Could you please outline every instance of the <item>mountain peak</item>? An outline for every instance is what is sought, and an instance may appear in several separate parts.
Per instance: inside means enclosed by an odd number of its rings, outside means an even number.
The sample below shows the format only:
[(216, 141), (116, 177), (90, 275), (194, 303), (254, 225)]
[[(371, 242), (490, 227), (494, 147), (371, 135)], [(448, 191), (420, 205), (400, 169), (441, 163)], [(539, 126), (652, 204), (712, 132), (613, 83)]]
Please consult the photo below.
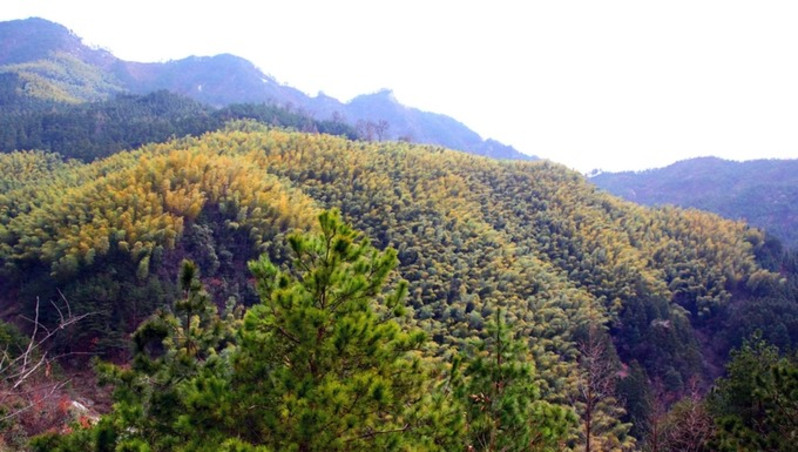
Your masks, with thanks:
[[(486, 142), (475, 132), (449, 116), (426, 112), (401, 104), (391, 89), (383, 88), (373, 93), (358, 96), (345, 104), (321, 93), (315, 98), (289, 86), (279, 83), (248, 60), (229, 53), (210, 56), (191, 56), (162, 63), (131, 62), (118, 59), (108, 52), (87, 47), (79, 37), (63, 26), (40, 18), (0, 22), (0, 66), (5, 65), (6, 72), (19, 72), (23, 69), (8, 66), (24, 62), (37, 64), (24, 75), (36, 80), (43, 99), (56, 93), (63, 93), (57, 100), (69, 99), (74, 102), (104, 99), (121, 92), (144, 94), (160, 90), (167, 90), (219, 108), (236, 103), (268, 103), (295, 108), (314, 114), (319, 119), (343, 119), (351, 124), (387, 122), (389, 128), (383, 139), (433, 144), (476, 154), (505, 158), (524, 158), (523, 154), (494, 141)], [(50, 69), (68, 63), (78, 68), (66, 81)], [(83, 74), (91, 74), (91, 80), (82, 79)]]
[(387, 88), (383, 88), (373, 94), (375, 95), (375, 96), (384, 98), (398, 103), (398, 102), (396, 98), (392, 89)]
[(60, 24), (36, 17), (25, 19), (0, 22), (0, 64), (13, 64), (36, 61), (46, 59), (56, 54), (61, 53), (73, 56), (84, 62), (104, 67), (116, 60), (108, 51), (91, 48), (84, 44), (82, 39), (69, 29)]
[(394, 104), (401, 105), (395, 96), (393, 90), (387, 88), (383, 88), (375, 92), (368, 94), (363, 94), (355, 97), (350, 103), (367, 102), (371, 103), (378, 102), (389, 104)]
[(32, 35), (38, 33), (68, 35), (80, 40), (77, 36), (66, 27), (58, 23), (39, 17), (28, 17), (30, 18), (0, 22), (0, 29), (7, 30), (19, 35)]
[(34, 17), (26, 19), (16, 20), (0, 23), (0, 62), (7, 64), (13, 64), (42, 59), (55, 52), (73, 49), (81, 44), (81, 40), (64, 26), (44, 19)]

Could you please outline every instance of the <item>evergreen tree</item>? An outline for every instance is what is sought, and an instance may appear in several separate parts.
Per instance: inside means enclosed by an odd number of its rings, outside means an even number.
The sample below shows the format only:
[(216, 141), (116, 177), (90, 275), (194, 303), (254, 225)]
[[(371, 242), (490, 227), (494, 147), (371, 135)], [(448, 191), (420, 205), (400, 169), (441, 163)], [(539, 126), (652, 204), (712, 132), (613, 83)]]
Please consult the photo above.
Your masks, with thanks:
[(760, 335), (754, 335), (751, 340), (744, 342), (741, 348), (732, 353), (732, 359), (727, 366), (727, 377), (717, 380), (715, 390), (709, 398), (710, 413), (714, 416), (718, 429), (716, 450), (753, 450), (783, 452), (794, 450), (798, 439), (798, 357), (781, 357), (778, 348), (763, 341)]
[[(534, 369), (527, 357), (527, 351), (522, 342), (514, 339), (508, 328), (501, 310), (496, 310), (494, 321), (487, 325), (488, 339), (475, 342), (472, 354), (463, 356), (456, 360), (452, 370), (456, 389), (455, 393), (465, 406), (468, 450), (491, 451), (544, 451), (561, 449), (568, 436), (576, 425), (576, 417), (572, 410), (541, 400), (539, 390), (533, 384)], [(464, 364), (463, 375), (459, 375), (458, 368)]]
[(395, 318), (402, 315), (406, 283), (401, 281), (393, 292), (384, 293), (384, 286), (397, 262), (395, 249), (379, 252), (342, 221), (334, 210), (319, 215), (320, 231), (318, 235), (293, 235), (288, 239), (295, 256), (289, 268), (281, 270), (265, 256), (250, 264), (262, 302), (245, 315), (239, 352), (235, 361), (234, 391), (246, 398), (252, 410), (241, 413), (240, 421), (248, 427), (244, 437), (254, 443), (264, 443), (278, 450), (319, 451), (342, 450), (385, 450), (406, 447), (416, 422), (424, 379), (421, 359), (411, 352), (424, 345), (425, 337), (421, 331), (404, 332)]
[[(102, 364), (102, 374), (115, 384), (114, 411), (93, 428), (64, 437), (49, 435), (35, 440), (36, 450), (294, 450), (301, 451), (442, 449), (444, 442), (460, 431), (436, 432), (437, 426), (448, 424), (438, 413), (423, 408), (435, 398), (426, 393), (428, 374), (419, 352), (426, 339), (421, 331), (404, 332), (397, 319), (405, 313), (401, 302), (407, 287), (403, 281), (389, 294), (383, 288), (397, 262), (394, 249), (379, 252), (341, 221), (338, 212), (325, 212), (320, 217), (320, 235), (293, 235), (288, 239), (295, 255), (292, 264), (282, 271), (265, 257), (250, 264), (262, 301), (247, 313), (241, 326), (231, 312), (222, 320), (198, 280), (196, 266), (185, 261), (178, 283), (186, 296), (175, 304), (172, 312), (160, 312), (141, 326), (134, 336), (135, 350), (133, 365), (128, 368)], [(237, 336), (231, 333), (240, 326)]]
[[(74, 434), (63, 437), (48, 435), (37, 438), (33, 443), (34, 449), (40, 451), (107, 451), (114, 450), (161, 451), (178, 450), (201, 442), (196, 439), (213, 437), (214, 431), (185, 425), (194, 423), (194, 417), (200, 420), (203, 413), (191, 409), (189, 393), (206, 375), (224, 375), (229, 365), (227, 357), (234, 343), (235, 314), (230, 306), (225, 319), (220, 317), (215, 306), (200, 282), (198, 268), (191, 261), (183, 261), (178, 283), (185, 296), (174, 303), (171, 310), (159, 311), (141, 325), (133, 336), (134, 353), (131, 367), (102, 363), (97, 366), (103, 383), (112, 383), (114, 387), (114, 409), (93, 428), (88, 430), (78, 429)], [(223, 438), (216, 443), (206, 442), (205, 447), (188, 447), (188, 450), (219, 450)]]

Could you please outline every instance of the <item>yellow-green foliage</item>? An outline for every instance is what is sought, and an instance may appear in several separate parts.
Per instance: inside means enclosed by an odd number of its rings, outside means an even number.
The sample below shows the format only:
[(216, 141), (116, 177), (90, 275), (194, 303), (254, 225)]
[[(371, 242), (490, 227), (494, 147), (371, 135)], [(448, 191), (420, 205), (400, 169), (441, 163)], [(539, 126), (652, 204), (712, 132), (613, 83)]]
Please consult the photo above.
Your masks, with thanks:
[[(148, 262), (147, 258), (158, 245), (171, 250), (181, 235), (186, 221), (193, 221), (207, 205), (213, 205), (233, 219), (227, 226), (234, 228), (247, 227), (256, 246), (265, 235), (306, 226), (314, 213), (311, 200), (267, 173), (253, 159), (246, 156), (232, 158), (198, 147), (171, 151), (154, 148), (152, 152), (121, 154), (95, 165), (77, 167), (80, 177), (60, 178), (45, 184), (40, 190), (27, 190), (33, 182), (0, 199), (0, 248), (7, 263), (25, 259), (51, 263), (54, 275), (70, 275), (82, 265), (90, 265), (96, 256), (107, 254), (112, 246), (131, 255), (136, 262)], [(28, 195), (30, 199), (20, 202), (15, 198), (17, 194)], [(14, 217), (3, 213), (9, 211), (15, 212)]]
[[(596, 191), (582, 176), (550, 162), (502, 162), (436, 148), (399, 143), (364, 143), (328, 136), (267, 129), (243, 122), (227, 130), (116, 155), (89, 165), (45, 165), (43, 170), (9, 186), (11, 190), (0, 197), (0, 255), (7, 266), (31, 259), (47, 263), (56, 274), (68, 274), (91, 264), (94, 258), (115, 248), (131, 255), (145, 276), (155, 247), (174, 248), (185, 226), (212, 206), (225, 215), (227, 228), (247, 228), (255, 246), (284, 230), (311, 227), (316, 209), (338, 207), (347, 221), (368, 235), (378, 247), (392, 246), (398, 250), (400, 275), (411, 283), (408, 299), (415, 321), (439, 344), (434, 353), (446, 357), (465, 340), (477, 334), (495, 309), (502, 308), (517, 335), (530, 338), (530, 353), (535, 359), (543, 395), (549, 399), (564, 398), (572, 384), (578, 348), (577, 334), (593, 322), (626, 329), (620, 319), (628, 305), (661, 299), (666, 307), (656, 319), (693, 321), (730, 301), (730, 289), (757, 270), (749, 244), (761, 242), (761, 234), (738, 223), (697, 211), (643, 208)], [(9, 159), (50, 161), (46, 154), (8, 156)], [(643, 318), (639, 328), (650, 328), (651, 319)]]
[(38, 184), (45, 181), (54, 173), (65, 170), (70, 170), (78, 167), (79, 163), (75, 161), (64, 162), (57, 154), (47, 153), (39, 151), (24, 151), (26, 152), (0, 153), (0, 194), (4, 194), (10, 191), (23, 187), (29, 183)]

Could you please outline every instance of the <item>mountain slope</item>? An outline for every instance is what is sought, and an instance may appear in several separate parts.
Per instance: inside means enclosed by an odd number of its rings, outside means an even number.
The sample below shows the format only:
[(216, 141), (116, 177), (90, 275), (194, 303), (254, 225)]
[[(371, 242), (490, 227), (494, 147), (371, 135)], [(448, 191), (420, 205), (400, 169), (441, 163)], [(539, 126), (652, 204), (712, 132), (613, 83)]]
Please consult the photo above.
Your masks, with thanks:
[[(334, 99), (321, 95), (310, 100), (307, 108), (323, 117), (331, 117), (336, 114), (341, 114), (352, 123), (367, 128), (371, 123), (385, 121), (389, 127), (383, 133), (387, 139), (424, 143), (438, 144), (448, 148), (468, 150), (475, 154), (504, 159), (534, 160), (534, 158), (519, 152), (510, 146), (504, 145), (494, 140), (483, 140), (479, 135), (449, 116), (422, 111), (400, 104), (390, 90), (382, 90), (376, 93), (356, 97), (346, 104), (342, 104)], [(366, 129), (365, 134), (370, 133)], [(372, 131), (376, 136), (376, 131)]]
[(271, 77), (264, 74), (250, 62), (242, 58), (228, 54), (223, 54), (209, 57), (192, 57), (161, 63), (148, 63), (120, 62), (115, 69), (116, 74), (132, 92), (143, 93), (165, 89), (217, 107), (237, 103), (269, 103), (303, 105), (309, 99), (306, 95), (295, 89), (281, 85)]
[[(175, 276), (183, 258), (195, 260), (217, 307), (252, 306), (258, 299), (245, 263), (263, 253), (278, 265), (288, 265), (290, 253), (284, 237), (293, 231), (313, 229), (318, 211), (335, 207), (378, 248), (395, 247), (400, 264), (392, 278), (408, 280), (407, 303), (412, 315), (403, 321), (422, 329), (431, 340), (422, 353), (429, 359), (446, 362), (474, 339), (485, 335), (487, 322), (501, 309), (514, 336), (525, 341), (536, 370), (533, 383), (543, 400), (583, 410), (577, 402), (587, 341), (601, 340), (607, 350), (604, 358), (619, 376), (620, 395), (639, 432), (645, 432), (647, 397), (654, 383), (673, 398), (685, 393), (692, 379), (706, 382), (715, 377), (730, 346), (740, 341), (742, 333), (762, 328), (788, 348), (798, 343), (798, 310), (794, 301), (795, 277), (788, 283), (756, 263), (766, 244), (762, 232), (705, 212), (672, 208), (649, 209), (602, 193), (578, 174), (551, 163), (498, 161), (428, 146), (351, 141), (338, 137), (274, 129), (252, 122), (238, 122), (223, 130), (115, 154), (86, 164), (39, 152), (18, 152), (0, 155), (0, 301), (5, 319), (31, 315), (35, 299), (68, 299), (73, 313), (92, 313), (60, 346), (64, 351), (88, 351), (121, 361), (129, 357), (129, 335), (147, 316), (180, 298)], [(44, 323), (58, 321), (57, 312), (45, 311), (40, 318)]]
[(63, 26), (40, 18), (28, 18), (30, 19), (0, 22), (0, 64), (16, 64), (47, 59), (53, 54), (58, 53), (68, 54), (87, 64), (103, 68), (109, 68), (118, 60), (106, 50), (95, 49), (85, 46), (80, 38)]
[[(20, 294), (20, 301), (60, 286), (82, 309), (99, 309), (90, 291), (110, 268), (132, 287), (161, 287), (172, 279), (175, 261), (192, 254), (211, 278), (219, 278), (216, 295), (247, 300), (243, 262), (266, 250), (280, 263), (284, 252), (275, 239), (292, 227), (309, 227), (315, 208), (337, 207), (380, 248), (391, 245), (399, 250), (400, 274), (411, 283), (410, 302), (416, 318), (446, 351), (480, 328), (492, 310), (503, 306), (522, 329), (535, 336), (543, 361), (574, 355), (580, 324), (606, 321), (613, 328), (621, 358), (641, 361), (651, 373), (674, 372), (685, 378), (701, 370), (691, 329), (710, 325), (757, 268), (750, 244), (761, 245), (762, 237), (745, 226), (696, 211), (648, 210), (599, 193), (578, 175), (553, 164), (506, 164), (438, 149), (396, 144), (389, 146), (352, 142), (328, 136), (256, 130), (244, 123), (242, 129), (148, 147), (133, 153), (122, 153), (90, 165), (59, 167), (33, 156), (10, 155), (6, 158), (26, 161), (44, 177), (7, 183), (14, 188), (0, 197), (0, 256), (6, 268), (6, 294)], [(130, 324), (129, 306), (138, 306), (138, 318), (165, 297), (142, 294), (126, 305), (102, 304), (109, 317)], [(84, 331), (90, 336), (114, 327), (107, 325)], [(670, 325), (669, 331), (657, 331), (658, 321)], [(659, 335), (654, 343), (642, 339)]]
[(27, 149), (55, 152), (66, 158), (73, 158), (88, 162), (127, 149), (135, 148), (147, 143), (163, 142), (176, 137), (190, 135), (198, 136), (207, 132), (217, 130), (232, 120), (249, 119), (274, 126), (289, 127), (304, 131), (348, 136), (353, 139), (358, 138), (355, 129), (340, 122), (315, 120), (306, 115), (273, 105), (259, 104), (235, 104), (218, 110), (184, 96), (164, 91), (158, 91), (143, 95), (119, 95), (109, 100), (74, 104), (31, 100), (15, 93), (15, 89), (22, 83), (15, 74), (2, 74), (0, 78), (0, 99), (8, 101), (8, 108), (0, 110), (0, 152)]
[(737, 162), (708, 157), (681, 161), (664, 168), (639, 172), (603, 173), (591, 178), (591, 182), (611, 193), (645, 205), (659, 205), (670, 204), (707, 210), (731, 219), (742, 219), (773, 234), (790, 246), (798, 246), (798, 160), (760, 160)]
[(134, 93), (143, 94), (159, 90), (168, 90), (217, 107), (238, 103), (272, 103), (312, 113), (320, 120), (346, 118), (353, 127), (360, 120), (372, 125), (387, 120), (390, 126), (383, 139), (411, 139), (417, 142), (437, 144), (468, 152), (500, 158), (527, 159), (532, 158), (494, 140), (485, 141), (474, 132), (448, 116), (430, 113), (402, 106), (394, 100), (386, 103), (384, 94), (361, 96), (346, 104), (323, 95), (313, 98), (291, 87), (282, 85), (246, 60), (229, 54), (207, 57), (190, 57), (164, 63), (141, 63), (119, 60), (108, 52), (89, 48), (63, 26), (40, 19), (27, 19), (0, 23), (0, 73), (17, 74), (23, 81), (22, 90), (28, 95), (40, 99), (74, 103), (106, 99), (118, 93)]

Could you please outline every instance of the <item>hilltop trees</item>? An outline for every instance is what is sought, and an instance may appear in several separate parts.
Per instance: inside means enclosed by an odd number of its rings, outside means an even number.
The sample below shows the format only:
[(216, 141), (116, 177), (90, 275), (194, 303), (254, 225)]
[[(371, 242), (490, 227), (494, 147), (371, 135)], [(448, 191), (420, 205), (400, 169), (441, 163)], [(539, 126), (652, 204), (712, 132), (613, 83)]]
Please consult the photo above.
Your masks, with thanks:
[[(261, 381), (284, 386), (319, 404), (321, 395), (307, 392), (308, 387), (326, 388), (323, 376), (351, 372), (334, 367), (307, 382), (299, 377), (298, 359), (318, 355), (309, 371), (319, 372), (323, 356), (343, 338), (354, 344), (377, 340), (406, 353), (394, 365), (433, 367), (427, 381), (445, 386), (446, 363), (477, 339), (486, 341), (485, 349), (473, 348), (475, 356), (491, 354), (492, 334), (487, 327), (500, 309), (510, 337), (525, 346), (523, 365), (530, 365), (529, 401), (572, 406), (581, 417), (576, 377), (585, 373), (587, 350), (580, 350), (588, 323), (602, 324), (602, 356), (611, 357), (610, 374), (620, 380), (630, 419), (620, 410), (606, 410), (609, 429), (589, 430), (627, 440), (626, 420), (646, 419), (648, 382), (660, 381), (676, 401), (693, 375), (703, 373), (702, 361), (724, 354), (724, 323), (752, 322), (746, 312), (761, 311), (750, 300), (794, 283), (758, 266), (753, 253), (761, 243), (761, 232), (705, 213), (675, 209), (645, 209), (598, 192), (579, 176), (551, 163), (497, 162), (435, 148), (399, 143), (374, 143), (275, 129), (251, 122), (231, 125), (227, 130), (146, 147), (87, 164), (37, 152), (0, 155), (0, 183), (7, 190), (0, 195), (0, 291), (8, 297), (11, 314), (32, 312), (22, 301), (59, 288), (73, 301), (76, 312), (97, 312), (67, 345), (125, 361), (127, 336), (143, 319), (181, 295), (172, 275), (182, 258), (194, 259), (203, 269), (203, 282), (218, 307), (231, 297), (244, 307), (255, 306), (220, 368), (235, 369), (228, 375), (192, 375), (176, 393), (205, 414), (204, 430), (255, 444), (286, 420), (277, 415), (244, 425), (227, 420), (248, 417), (244, 400), (229, 396), (245, 386), (262, 395)], [(403, 334), (382, 330), (371, 339), (355, 330), (340, 338), (330, 328), (291, 331), (305, 319), (324, 323), (333, 319), (309, 304), (309, 279), (325, 259), (310, 243), (285, 241), (295, 231), (321, 230), (314, 220), (319, 209), (337, 208), (360, 234), (351, 249), (358, 249), (361, 238), (369, 238), (377, 250), (395, 249), (396, 272), (383, 281), (407, 280), (407, 317), (384, 304), (394, 299), (380, 292), (371, 297), (378, 318), (400, 323)], [(380, 434), (381, 439), (412, 437), (433, 422), (422, 413), (404, 413), (409, 431)], [(778, 317), (784, 325), (783, 344), (789, 345), (793, 330), (786, 298), (758, 322)], [(331, 290), (357, 276), (360, 263), (339, 258), (341, 272), (328, 275)], [(318, 344), (300, 347), (274, 326), (296, 338), (321, 334)], [(246, 262), (263, 253), (270, 264), (252, 264), (257, 277), (251, 282)], [(435, 403), (457, 410), (463, 400), (436, 395)], [(261, 363), (260, 375), (275, 381), (247, 377), (249, 363)], [(300, 401), (263, 399), (262, 405), (300, 406)], [(432, 341), (414, 344), (411, 328), (419, 328)], [(268, 340), (280, 353), (255, 346)], [(346, 310), (370, 326), (367, 314)], [(461, 375), (469, 368), (470, 356), (461, 363)], [(261, 282), (260, 298), (252, 282)], [(443, 448), (445, 438), (431, 441)], [(406, 426), (395, 419), (395, 430)]]
[[(132, 149), (150, 143), (166, 141), (175, 137), (190, 135), (198, 136), (224, 127), (226, 123), (236, 120), (253, 120), (274, 126), (289, 127), (307, 132), (341, 135), (353, 139), (360, 139), (359, 130), (339, 120), (317, 120), (307, 114), (271, 104), (234, 104), (217, 110), (186, 97), (162, 90), (145, 95), (119, 95), (109, 100), (78, 104), (54, 102), (43, 102), (38, 107), (26, 106), (26, 99), (14, 99), (5, 104), (0, 114), (0, 153), (36, 149), (57, 153), (65, 157), (88, 161), (106, 157), (125, 149)], [(368, 139), (384, 138), (388, 125), (382, 121), (368, 129)], [(0, 100), (4, 91), (9, 91), (7, 77), (0, 77)]]

